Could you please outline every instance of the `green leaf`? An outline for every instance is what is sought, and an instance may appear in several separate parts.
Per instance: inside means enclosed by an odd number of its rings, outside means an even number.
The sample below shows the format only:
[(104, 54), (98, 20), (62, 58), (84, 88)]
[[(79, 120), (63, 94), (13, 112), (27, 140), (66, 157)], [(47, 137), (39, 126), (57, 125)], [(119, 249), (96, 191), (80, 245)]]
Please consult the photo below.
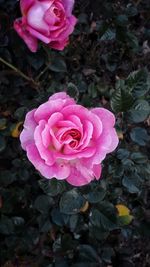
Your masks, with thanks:
[(3, 216), (0, 221), (0, 233), (2, 234), (9, 235), (13, 233), (14, 231), (14, 225), (12, 221), (12, 220), (5, 216)]
[(68, 82), (67, 88), (67, 92), (69, 95), (77, 100), (78, 100), (79, 92), (77, 86), (71, 82), (69, 84)]
[(127, 225), (131, 223), (133, 219), (133, 216), (131, 215), (126, 215), (124, 216), (119, 216), (118, 219), (118, 223), (122, 226), (123, 225)]
[(139, 70), (138, 70), (131, 73), (130, 74), (126, 80), (126, 84), (130, 91), (130, 92), (132, 91), (134, 97), (140, 97), (146, 94), (150, 88), (149, 75), (149, 74), (146, 68), (144, 68)]
[(94, 82), (93, 82), (89, 84), (88, 88), (88, 92), (89, 96), (91, 96), (93, 98), (97, 97), (97, 89)]
[(115, 86), (116, 90), (120, 89), (121, 88), (125, 88), (125, 80), (121, 79), (118, 79), (116, 82)]
[(147, 238), (149, 238), (150, 236), (150, 222), (148, 221), (146, 222), (142, 221), (138, 227), (138, 230), (141, 235)]
[(5, 118), (1, 118), (3, 119), (0, 119), (0, 130), (1, 130), (6, 127), (7, 121)]
[(103, 228), (106, 231), (112, 230), (117, 228), (116, 223), (116, 218), (117, 220), (115, 209), (113, 205), (108, 202), (101, 202), (100, 207), (99, 205), (99, 210), (94, 208), (93, 208), (91, 213), (90, 220), (93, 225), (97, 227)]
[(111, 106), (113, 110), (113, 111), (118, 112), (124, 112), (131, 108), (133, 104), (133, 98), (129, 91), (126, 89), (127, 90), (120, 88), (116, 90), (113, 95), (111, 99)]
[(79, 210), (84, 206), (86, 201), (76, 190), (77, 189), (73, 189), (69, 191), (64, 193), (61, 198), (60, 201), (60, 211), (66, 214), (75, 214), (81, 211)]
[(36, 70), (39, 70), (44, 64), (44, 58), (41, 54), (37, 53), (36, 52), (36, 57), (34, 53), (32, 56), (32, 54), (27, 56), (28, 61), (32, 67)]
[(139, 49), (139, 45), (138, 38), (131, 32), (127, 31), (126, 35), (126, 39), (130, 47), (133, 51), (133, 52), (137, 52)]
[(92, 212), (90, 220), (91, 222), (94, 226), (102, 228), (106, 230), (112, 230), (114, 226), (114, 224), (110, 221), (112, 220), (110, 220), (98, 210), (97, 209), (93, 209)]
[(104, 61), (105, 61), (106, 67), (109, 71), (114, 72), (115, 71), (117, 66), (117, 62), (116, 57), (111, 54), (112, 53), (106, 53), (108, 54), (104, 54), (101, 56)]
[(103, 200), (106, 194), (106, 191), (102, 188), (98, 188), (97, 191), (94, 191), (89, 193), (83, 196), (91, 203), (95, 203), (99, 202)]
[(83, 259), (84, 260), (89, 260), (90, 262), (93, 261), (100, 262), (100, 258), (97, 252), (92, 246), (86, 244), (82, 244), (78, 246), (79, 253), (79, 257)]
[(110, 247), (104, 247), (102, 250), (102, 255), (101, 256), (103, 260), (107, 263), (111, 263), (112, 262), (112, 258), (115, 254), (113, 249)]
[(144, 100), (139, 100), (135, 102), (133, 109), (130, 110), (127, 115), (128, 120), (132, 123), (139, 123), (144, 121), (145, 120), (146, 120), (150, 113), (150, 106), (148, 102)]
[(120, 26), (124, 26), (123, 27), (127, 25), (128, 23), (128, 17), (126, 15), (122, 14), (123, 15), (118, 15), (116, 19), (116, 24)]
[[(144, 165), (144, 175), (145, 179), (150, 180), (150, 166), (149, 161), (148, 163)], [(143, 173), (143, 169), (141, 169), (142, 174)]]
[(6, 142), (4, 137), (0, 135), (0, 153), (4, 151), (6, 147)]
[(57, 195), (62, 193), (65, 189), (65, 185), (64, 181), (58, 181), (58, 180), (54, 178), (50, 180), (43, 179), (38, 182), (40, 187), (43, 191), (46, 194), (50, 196), (57, 196)]
[(117, 152), (117, 158), (121, 160), (124, 160), (129, 158), (130, 152), (126, 149), (120, 148)]
[(48, 213), (50, 208), (51, 206), (52, 208), (53, 203), (53, 199), (51, 197), (44, 195), (39, 195), (36, 199), (34, 203), (34, 208), (40, 212), (43, 213)]
[(114, 40), (116, 38), (116, 34), (115, 30), (108, 28), (103, 34), (100, 39), (102, 41), (107, 41)]
[(145, 155), (140, 152), (133, 152), (131, 155), (131, 159), (137, 164), (142, 164), (147, 162), (148, 160), (146, 156), (147, 155)]
[(52, 220), (55, 224), (59, 226), (63, 226), (64, 224), (63, 218), (61, 213), (60, 213), (59, 209), (56, 208), (52, 210), (51, 213)]
[(71, 232), (74, 232), (77, 226), (78, 221), (79, 219), (79, 215), (78, 214), (74, 214), (70, 216), (69, 220), (69, 224)]
[(16, 181), (16, 174), (14, 173), (12, 173), (12, 171), (5, 170), (0, 172), (0, 176), (1, 186), (2, 184), (5, 188), (6, 187), (11, 184), (15, 181)]
[(40, 230), (40, 232), (45, 233), (47, 233), (49, 230), (50, 232), (50, 230), (52, 227), (52, 223), (48, 220), (44, 222)]
[(106, 240), (106, 238), (107, 238), (109, 234), (109, 230), (104, 230), (106, 229), (99, 227), (94, 226), (96, 225), (90, 225), (89, 230), (90, 230), (90, 234), (91, 238), (94, 238), (100, 241)]
[(134, 162), (130, 159), (125, 159), (121, 161), (123, 162), (122, 163), (124, 166), (123, 165), (124, 169), (129, 170), (127, 169), (132, 169), (134, 165)]
[(64, 234), (62, 237), (61, 244), (63, 251), (65, 251), (73, 249), (76, 245), (76, 241), (74, 240), (73, 239), (71, 235), (69, 234)]
[(65, 62), (63, 58), (56, 56), (54, 56), (51, 58), (51, 62), (49, 66), (49, 69), (55, 72), (67, 72), (67, 67)]
[(127, 190), (131, 193), (139, 193), (141, 189), (141, 183), (139, 178), (136, 174), (136, 177), (135, 175), (133, 176), (129, 176), (131, 177), (124, 176), (122, 182), (123, 186), (125, 186)]
[(140, 127), (136, 127), (132, 129), (130, 133), (130, 136), (133, 142), (134, 142), (141, 146), (145, 146), (146, 144), (150, 139), (150, 137), (147, 133), (146, 129), (144, 129)]
[(137, 7), (131, 4), (128, 4), (126, 10), (126, 14), (128, 17), (132, 17), (137, 15), (138, 13)]
[(24, 224), (25, 222), (24, 218), (15, 216), (16, 217), (12, 217), (12, 220), (15, 226), (25, 225)]
[(37, 219), (37, 220), (39, 227), (40, 232), (45, 233), (47, 233), (52, 227), (52, 223), (50, 222), (49, 215), (45, 214), (40, 214)]
[(21, 107), (17, 109), (14, 114), (14, 118), (19, 121), (23, 119), (24, 118), (26, 113), (27, 113), (27, 108), (25, 107)]

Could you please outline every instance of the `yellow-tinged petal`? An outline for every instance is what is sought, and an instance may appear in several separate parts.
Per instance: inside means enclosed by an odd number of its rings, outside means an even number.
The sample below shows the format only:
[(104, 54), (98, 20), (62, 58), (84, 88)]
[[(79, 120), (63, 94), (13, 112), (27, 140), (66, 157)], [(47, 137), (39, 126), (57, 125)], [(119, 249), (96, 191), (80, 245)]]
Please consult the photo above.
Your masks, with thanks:
[(123, 140), (124, 136), (123, 138), (123, 132), (121, 130), (117, 130), (117, 134), (119, 139), (122, 140)]
[(86, 212), (88, 209), (89, 207), (89, 203), (90, 202), (86, 201), (84, 206), (80, 209), (80, 212)]
[(121, 216), (126, 216), (130, 214), (130, 211), (125, 205), (119, 204), (117, 205), (116, 206), (116, 207), (118, 211), (118, 215)]
[(21, 131), (20, 127), (21, 128), (20, 126), (24, 123), (22, 122), (20, 122), (16, 124), (12, 130), (11, 135), (12, 137), (17, 138), (19, 137)]

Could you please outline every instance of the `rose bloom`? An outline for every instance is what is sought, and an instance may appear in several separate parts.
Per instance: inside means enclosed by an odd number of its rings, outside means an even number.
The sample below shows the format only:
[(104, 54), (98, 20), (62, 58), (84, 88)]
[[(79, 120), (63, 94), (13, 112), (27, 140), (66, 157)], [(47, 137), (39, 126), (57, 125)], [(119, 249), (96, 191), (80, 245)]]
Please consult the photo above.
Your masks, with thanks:
[(70, 98), (64, 91), (51, 96), (47, 102), (27, 113), (24, 124), (24, 128), (20, 136), (21, 143), (22, 147), (27, 153), (28, 158), (39, 172), (45, 177), (49, 179), (54, 177), (59, 180), (65, 180), (69, 183), (75, 186), (81, 186), (90, 183), (94, 178), (99, 179), (101, 174), (101, 162), (106, 156), (106, 154), (111, 152), (118, 146), (118, 139), (116, 131), (114, 128), (115, 118), (111, 112), (103, 108), (93, 108), (89, 110), (82, 106), (75, 103), (74, 99)]
[(69, 40), (68, 36), (73, 32), (75, 24), (76, 24), (77, 20), (72, 14), (73, 4), (74, 6), (74, 0), (20, 0), (20, 5), (22, 16), (22, 18), (16, 19), (14, 23), (14, 28), (32, 52), (36, 52), (38, 45), (38, 39), (45, 43), (50, 47), (59, 50), (63, 50), (66, 45), (67, 45)]

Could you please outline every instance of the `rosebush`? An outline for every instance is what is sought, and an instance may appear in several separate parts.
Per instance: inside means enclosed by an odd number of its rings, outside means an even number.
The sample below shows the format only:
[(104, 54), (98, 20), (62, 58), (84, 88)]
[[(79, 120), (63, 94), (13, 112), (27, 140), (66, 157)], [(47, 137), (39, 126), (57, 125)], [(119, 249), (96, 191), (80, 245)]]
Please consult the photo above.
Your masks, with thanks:
[(24, 129), (20, 136), (23, 149), (27, 151), (28, 158), (44, 177), (49, 178), (49, 179), (55, 177), (59, 180), (65, 179), (71, 184), (75, 186), (81, 186), (89, 183), (96, 177), (97, 181), (100, 178), (101, 170), (100, 164), (107, 154), (113, 151), (118, 146), (118, 139), (117, 134), (114, 128), (115, 118), (111, 112), (103, 108), (94, 108), (89, 110), (80, 105), (77, 105), (74, 100), (63, 92), (57, 93), (50, 97), (48, 101), (37, 108), (29, 112), (26, 116), (24, 125)]
[[(14, 0), (0, 0), (0, 209), (1, 267), (109, 267), (148, 267), (150, 260), (149, 250), (150, 220), (149, 190), (150, 186), (149, 142), (150, 138), (150, 82), (149, 73), (150, 39), (149, 24), (150, 5), (148, 0), (139, 1), (83, 0), (76, 0), (73, 12), (78, 19), (75, 29), (65, 50), (59, 52), (46, 45), (40, 45), (36, 53), (32, 53), (14, 30), (13, 25), (14, 21), (20, 17), (20, 1)], [(64, 180), (52, 179), (46, 179), (33, 167), (20, 143), (20, 133), (25, 131), (23, 124), (28, 113), (39, 109), (52, 96), (65, 90), (68, 95), (88, 112), (96, 108), (108, 110), (113, 113), (116, 119), (115, 127), (119, 140), (119, 145), (113, 153), (109, 153), (102, 162), (102, 172), (99, 180), (95, 179), (83, 186), (73, 186)], [(33, 130), (31, 123), (29, 131)], [(37, 122), (35, 127), (39, 129)], [(86, 166), (90, 171), (90, 165)]]
[(56, 1), (50, 0), (20, 0), (20, 5), (22, 16), (22, 18), (16, 19), (14, 23), (14, 28), (27, 45), (29, 49), (33, 52), (37, 52), (38, 40), (40, 40), (48, 46), (57, 50), (63, 50), (66, 45), (68, 44), (69, 40), (68, 36), (73, 32), (75, 24), (76, 24), (77, 20), (72, 14), (73, 4), (74, 6), (74, 0), (54, 0)]

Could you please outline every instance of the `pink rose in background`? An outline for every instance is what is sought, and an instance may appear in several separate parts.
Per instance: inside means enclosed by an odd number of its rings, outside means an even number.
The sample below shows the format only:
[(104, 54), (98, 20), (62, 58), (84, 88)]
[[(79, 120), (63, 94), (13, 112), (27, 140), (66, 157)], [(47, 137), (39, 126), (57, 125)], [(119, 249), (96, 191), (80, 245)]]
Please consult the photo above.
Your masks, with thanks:
[(28, 158), (39, 172), (45, 177), (49, 179), (54, 177), (60, 180), (64, 179), (69, 183), (75, 186), (81, 186), (90, 183), (94, 178), (99, 179), (101, 174), (101, 162), (106, 156), (106, 154), (111, 152), (118, 146), (118, 138), (114, 127), (115, 121), (114, 115), (106, 109), (102, 108), (94, 108), (89, 110), (81, 105), (77, 105), (74, 100), (68, 96), (64, 91), (51, 96), (48, 101), (37, 108), (27, 113), (24, 124), (24, 128), (20, 136), (21, 143), (22, 147), (27, 153)]
[(68, 36), (73, 32), (77, 19), (72, 15), (72, 11), (74, 3), (74, 0), (20, 0), (20, 6), (22, 14), (22, 18), (16, 19), (14, 23), (14, 28), (32, 52), (37, 52), (38, 40), (40, 40), (45, 43), (50, 47), (59, 50), (63, 50), (66, 45), (67, 45), (69, 40)]

